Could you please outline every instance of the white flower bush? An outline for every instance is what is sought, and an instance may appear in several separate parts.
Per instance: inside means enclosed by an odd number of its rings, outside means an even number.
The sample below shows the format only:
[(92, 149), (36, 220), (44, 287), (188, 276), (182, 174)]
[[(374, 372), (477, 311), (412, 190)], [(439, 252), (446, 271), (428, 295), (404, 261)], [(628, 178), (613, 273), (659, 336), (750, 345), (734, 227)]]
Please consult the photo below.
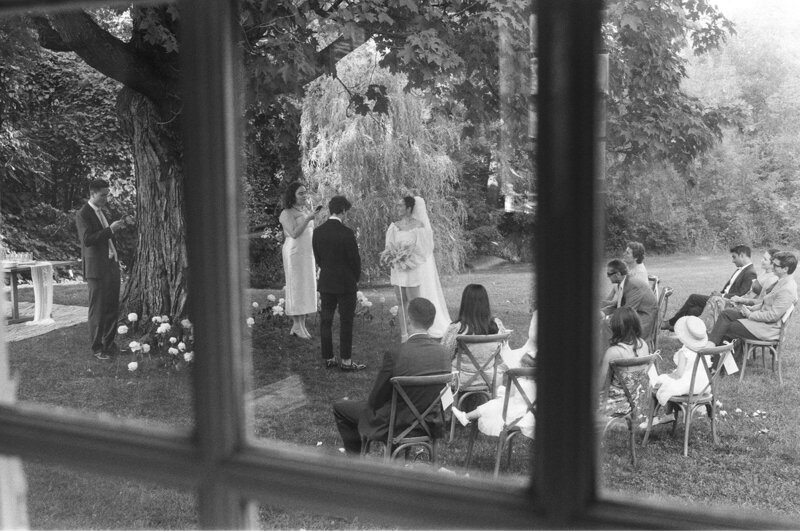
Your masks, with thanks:
[(126, 351), (134, 358), (128, 364), (128, 371), (133, 372), (144, 372), (155, 369), (181, 370), (193, 363), (194, 355), (186, 356), (186, 351), (191, 351), (194, 339), (193, 334), (193, 326), (188, 319), (177, 320), (165, 315), (158, 315), (150, 317), (142, 317), (146, 325), (140, 327), (138, 323), (140, 319), (138, 314), (133, 312), (126, 315), (129, 325), (123, 324), (118, 327), (118, 333), (122, 336), (128, 336), (127, 347)]

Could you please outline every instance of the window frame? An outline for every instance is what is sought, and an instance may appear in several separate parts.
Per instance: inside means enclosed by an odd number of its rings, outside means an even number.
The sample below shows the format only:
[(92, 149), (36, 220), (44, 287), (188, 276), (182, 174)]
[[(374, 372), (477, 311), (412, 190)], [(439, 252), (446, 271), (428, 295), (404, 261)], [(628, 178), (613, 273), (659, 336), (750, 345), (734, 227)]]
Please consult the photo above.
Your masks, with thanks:
[[(598, 102), (595, 79), (602, 4), (601, 0), (540, 0), (536, 2), (538, 65), (537, 163), (539, 208), (535, 237), (537, 278), (570, 278), (570, 282), (538, 282), (540, 375), (537, 422), (531, 486), (521, 488), (494, 481), (401, 470), (372, 463), (334, 460), (276, 443), (258, 442), (247, 437), (244, 397), (246, 386), (243, 253), (239, 181), (239, 135), (237, 74), (239, 66), (235, 43), (236, 2), (224, 0), (180, 0), (185, 94), (184, 120), (185, 172), (193, 178), (186, 188), (188, 254), (193, 270), (189, 280), (189, 308), (197, 329), (195, 379), (195, 426), (192, 431), (153, 429), (122, 422), (87, 418), (32, 405), (0, 405), (0, 452), (104, 474), (114, 474), (197, 491), (200, 528), (257, 528), (253, 503), (257, 501), (310, 511), (361, 516), (394, 526), (449, 527), (744, 527), (792, 527), (792, 522), (715, 509), (669, 510), (604, 492), (600, 499), (596, 485), (597, 453), (593, 422), (592, 359), (597, 324), (594, 306), (596, 284), (595, 259), (600, 256), (602, 239), (595, 234), (601, 225), (596, 128)], [(110, 4), (96, 0), (0, 0), (0, 15), (36, 9), (67, 9)], [(564, 333), (562, 323), (570, 323), (572, 333)]]

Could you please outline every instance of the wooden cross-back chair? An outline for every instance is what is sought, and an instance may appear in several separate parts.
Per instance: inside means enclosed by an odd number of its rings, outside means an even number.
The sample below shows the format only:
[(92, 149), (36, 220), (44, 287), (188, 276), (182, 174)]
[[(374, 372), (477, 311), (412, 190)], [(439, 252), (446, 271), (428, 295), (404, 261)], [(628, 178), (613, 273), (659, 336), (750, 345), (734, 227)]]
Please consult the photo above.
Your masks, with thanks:
[(777, 370), (779, 385), (783, 385), (781, 356), (785, 337), (785, 330), (788, 322), (795, 309), (795, 305), (790, 306), (781, 318), (779, 338), (773, 341), (750, 339), (743, 339), (743, 348), (744, 354), (742, 360), (742, 364), (739, 381), (741, 382), (743, 379), (748, 359), (752, 355), (754, 359), (758, 351), (761, 351), (762, 361), (762, 365), (765, 366), (765, 353), (771, 354), (772, 358), (772, 368), (773, 372), (777, 361)]
[[(488, 401), (494, 397), (498, 374), (498, 366), (502, 363), (501, 352), (502, 347), (507, 341), (510, 336), (511, 332), (486, 335), (458, 335), (456, 339), (456, 370), (458, 374), (458, 386), (455, 396), (455, 404), (457, 408), (463, 410), (463, 405), (467, 398), (474, 396), (478, 396)], [(450, 441), (454, 440), (456, 419), (452, 417), (450, 431)]]
[[(523, 431), (518, 425), (529, 412), (535, 416), (536, 396), (530, 394), (520, 380), (535, 380), (536, 372), (535, 367), (522, 367), (507, 370), (504, 374), (504, 385), (506, 390), (503, 399), (502, 414), (502, 427), (498, 437), (495, 455), (494, 477), (498, 477), (502, 458), (503, 448), (507, 445), (508, 450), (507, 459), (507, 467), (511, 462), (513, 438)], [(465, 466), (467, 469), (471, 464), (474, 446), (479, 430), (477, 421), (473, 423), (468, 444)], [(526, 407), (524, 412), (509, 413), (509, 402), (512, 394), (517, 394), (524, 402)]]
[[(675, 433), (680, 413), (684, 419), (684, 438), (683, 455), (688, 457), (688, 440), (694, 412), (701, 407), (705, 407), (711, 426), (712, 440), (715, 445), (720, 443), (717, 432), (717, 382), (727, 357), (732, 354), (734, 344), (730, 343), (717, 347), (706, 348), (698, 350), (691, 371), (690, 390), (688, 394), (670, 397), (666, 407), (668, 412), (673, 410), (676, 416), (672, 421), (672, 433)], [(646, 445), (653, 425), (653, 419), (660, 407), (654, 390), (650, 398), (651, 403), (649, 410), (646, 431), (642, 445)], [(701, 389), (695, 391), (695, 382), (698, 371), (704, 371), (709, 383)]]
[(664, 286), (656, 295), (657, 299), (657, 309), (655, 317), (651, 326), (650, 330), (642, 331), (645, 335), (645, 340), (647, 341), (650, 352), (655, 352), (658, 348), (660, 329), (662, 321), (666, 318), (668, 301), (673, 292), (671, 287)]
[(644, 383), (651, 368), (660, 356), (661, 352), (657, 351), (647, 356), (615, 359), (609, 362), (608, 377), (602, 393), (601, 400), (606, 403), (611, 385), (615, 383), (623, 390), (627, 405), (627, 410), (609, 412), (603, 428), (602, 436), (604, 436), (609, 427), (616, 423), (625, 422), (629, 433), (629, 445), (632, 465), (636, 466), (636, 437), (637, 421), (639, 417), (639, 395), (647, 393), (650, 386)]
[[(402, 452), (414, 447), (421, 447), (427, 451), (431, 462), (438, 463), (438, 440), (442, 437), (445, 423), (442, 398), (451, 388), (454, 378), (453, 372), (439, 375), (413, 376), (398, 376), (390, 378), (393, 387), (388, 432), (385, 440), (375, 441), (384, 443), (384, 458), (387, 462), (395, 458)], [(417, 407), (406, 391), (413, 387), (431, 387), (440, 390), (434, 399), (423, 407)], [(413, 422), (407, 426), (397, 426), (398, 408), (401, 404), (410, 410), (414, 418)], [(369, 452), (371, 440), (362, 437), (361, 454), (365, 455)]]

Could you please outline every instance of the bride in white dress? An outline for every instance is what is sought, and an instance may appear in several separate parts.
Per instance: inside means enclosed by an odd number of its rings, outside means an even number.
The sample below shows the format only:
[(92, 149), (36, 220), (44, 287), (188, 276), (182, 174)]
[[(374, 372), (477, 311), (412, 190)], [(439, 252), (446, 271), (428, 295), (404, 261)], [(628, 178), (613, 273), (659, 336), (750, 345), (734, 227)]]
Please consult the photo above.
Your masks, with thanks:
[(436, 318), (429, 330), (430, 336), (441, 338), (451, 321), (442, 290), (433, 252), (434, 247), (433, 236), (425, 202), (421, 197), (405, 197), (397, 203), (399, 220), (390, 224), (386, 234), (385, 249), (381, 256), (383, 263), (391, 266), (391, 284), (395, 286), (398, 303), (402, 311), (397, 313), (400, 317), (401, 340), (406, 341), (408, 337), (406, 325), (406, 313), (409, 300), (420, 296), (431, 301), (436, 309)]

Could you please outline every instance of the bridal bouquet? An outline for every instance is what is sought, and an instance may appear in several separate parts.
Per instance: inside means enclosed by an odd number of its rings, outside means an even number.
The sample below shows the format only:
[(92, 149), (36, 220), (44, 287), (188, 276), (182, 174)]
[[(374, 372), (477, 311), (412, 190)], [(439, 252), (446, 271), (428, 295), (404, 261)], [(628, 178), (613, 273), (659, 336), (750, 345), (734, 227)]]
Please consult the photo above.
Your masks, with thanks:
[(380, 263), (387, 267), (392, 267), (402, 271), (407, 271), (418, 267), (421, 263), (418, 256), (414, 253), (415, 249), (414, 243), (391, 246), (382, 251), (380, 257)]

